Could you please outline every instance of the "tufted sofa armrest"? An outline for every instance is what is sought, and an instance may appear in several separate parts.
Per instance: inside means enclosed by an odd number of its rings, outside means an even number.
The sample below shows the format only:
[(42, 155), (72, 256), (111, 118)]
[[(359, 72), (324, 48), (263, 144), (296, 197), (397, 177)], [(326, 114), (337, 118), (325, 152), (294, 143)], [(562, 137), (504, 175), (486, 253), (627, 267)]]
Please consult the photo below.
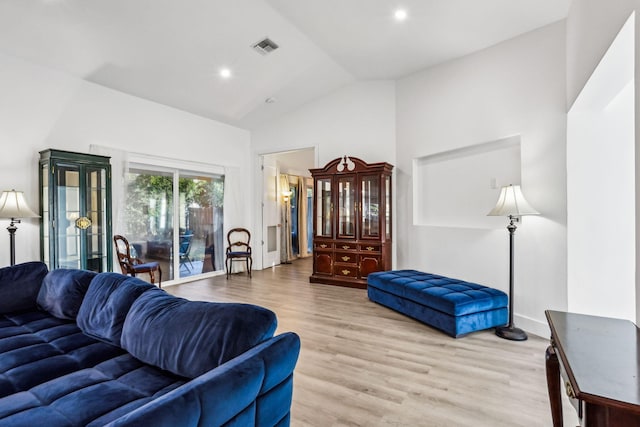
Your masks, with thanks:
[(245, 426), (265, 426), (288, 425), (293, 383), (293, 372), (300, 351), (300, 339), (295, 333), (287, 332), (270, 339), (214, 369), (205, 373), (180, 387), (109, 423), (108, 427), (135, 426), (175, 427), (220, 426), (240, 425)]

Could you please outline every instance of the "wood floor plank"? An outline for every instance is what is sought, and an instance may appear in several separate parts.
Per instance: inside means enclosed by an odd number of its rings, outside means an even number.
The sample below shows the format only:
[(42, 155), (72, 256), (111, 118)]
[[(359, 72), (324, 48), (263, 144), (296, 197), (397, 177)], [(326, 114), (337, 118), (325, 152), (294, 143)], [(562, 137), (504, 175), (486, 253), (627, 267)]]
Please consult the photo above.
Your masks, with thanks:
[[(269, 308), (278, 315), (278, 332), (293, 331), (301, 336), (302, 347), (295, 373), (291, 424), (295, 426), (503, 426), (542, 427), (551, 425), (544, 366), (544, 352), (549, 340), (533, 336), (523, 343), (500, 339), (491, 331), (482, 331), (455, 339), (410, 318), (368, 300), (365, 290), (310, 284), (311, 260), (307, 259), (255, 272), (250, 280), (244, 273), (234, 274), (228, 279), (223, 276), (167, 287), (167, 292), (192, 300), (251, 303)], [(565, 400), (566, 426), (579, 423)]]

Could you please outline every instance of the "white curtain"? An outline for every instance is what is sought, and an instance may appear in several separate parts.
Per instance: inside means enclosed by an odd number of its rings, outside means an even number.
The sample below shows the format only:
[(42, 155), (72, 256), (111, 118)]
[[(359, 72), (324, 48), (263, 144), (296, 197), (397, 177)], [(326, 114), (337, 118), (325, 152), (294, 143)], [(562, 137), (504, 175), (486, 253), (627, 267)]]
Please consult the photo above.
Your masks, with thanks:
[(126, 175), (129, 167), (128, 154), (126, 151), (109, 147), (92, 144), (90, 146), (90, 153), (110, 157), (111, 171), (112, 203), (112, 230), (114, 234), (126, 234), (126, 224), (122, 207), (126, 205)]
[[(250, 219), (248, 216), (248, 201), (244, 210), (246, 192), (243, 187), (242, 175), (239, 167), (224, 167), (224, 224), (224, 242), (222, 250), (224, 253), (228, 244), (227, 237), (229, 230), (240, 227), (248, 229), (251, 233), (252, 239), (250, 243), (253, 249), (254, 257), (259, 253), (256, 250), (256, 243), (254, 239), (256, 235), (250, 227)], [(231, 264), (234, 272), (247, 270), (244, 262), (236, 262)]]
[(309, 224), (307, 222), (307, 216), (308, 212), (307, 205), (307, 182), (305, 177), (298, 177), (298, 189), (299, 193), (297, 198), (298, 208), (298, 239), (299, 257), (305, 257), (309, 256), (307, 238)]
[(248, 216), (248, 205), (244, 210), (245, 204), (244, 196), (245, 198), (247, 193), (243, 187), (242, 176), (240, 172), (240, 168), (234, 167), (224, 167), (224, 218), (225, 240), (227, 231), (233, 228), (240, 227), (250, 229), (249, 225), (251, 220)]
[[(291, 218), (290, 201), (282, 203), (281, 220), (282, 227), (281, 228), (281, 232), (280, 259), (281, 263), (286, 263), (293, 260), (291, 233)], [(280, 174), (280, 194), (285, 191), (289, 191), (290, 187), (288, 174)]]
[[(91, 144), (89, 150), (91, 154), (106, 156), (110, 156), (111, 172), (112, 206), (112, 234), (126, 235), (126, 224), (123, 207), (126, 205), (126, 176), (129, 167), (128, 152), (110, 147)], [(119, 271), (120, 267), (116, 256), (114, 254), (113, 261), (113, 271)]]

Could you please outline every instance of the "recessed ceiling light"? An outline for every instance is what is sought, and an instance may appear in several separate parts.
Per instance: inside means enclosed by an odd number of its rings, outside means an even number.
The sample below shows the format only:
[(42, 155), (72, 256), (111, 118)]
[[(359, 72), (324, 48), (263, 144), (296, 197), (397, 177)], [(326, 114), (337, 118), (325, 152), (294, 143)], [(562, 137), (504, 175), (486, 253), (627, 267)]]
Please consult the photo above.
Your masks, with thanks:
[(407, 19), (408, 15), (406, 10), (402, 9), (398, 9), (394, 12), (394, 16), (397, 21), (403, 21)]
[(221, 68), (219, 71), (219, 76), (225, 79), (230, 78), (232, 74), (230, 69), (225, 67), (226, 68)]

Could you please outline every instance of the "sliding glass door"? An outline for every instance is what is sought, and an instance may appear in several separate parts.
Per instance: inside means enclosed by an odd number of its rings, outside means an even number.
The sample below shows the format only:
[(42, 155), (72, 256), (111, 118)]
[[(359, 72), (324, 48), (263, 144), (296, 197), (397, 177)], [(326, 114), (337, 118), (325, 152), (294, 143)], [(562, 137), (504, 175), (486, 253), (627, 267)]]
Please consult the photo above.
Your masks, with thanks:
[(159, 261), (166, 281), (223, 269), (223, 206), (224, 176), (203, 174), (177, 170), (162, 169), (143, 165), (130, 166), (126, 179), (126, 199), (124, 217), (126, 237), (142, 261)]
[(184, 277), (223, 269), (223, 192), (224, 182), (222, 177), (215, 177), (191, 174), (184, 174), (179, 177), (179, 266), (180, 277)]

